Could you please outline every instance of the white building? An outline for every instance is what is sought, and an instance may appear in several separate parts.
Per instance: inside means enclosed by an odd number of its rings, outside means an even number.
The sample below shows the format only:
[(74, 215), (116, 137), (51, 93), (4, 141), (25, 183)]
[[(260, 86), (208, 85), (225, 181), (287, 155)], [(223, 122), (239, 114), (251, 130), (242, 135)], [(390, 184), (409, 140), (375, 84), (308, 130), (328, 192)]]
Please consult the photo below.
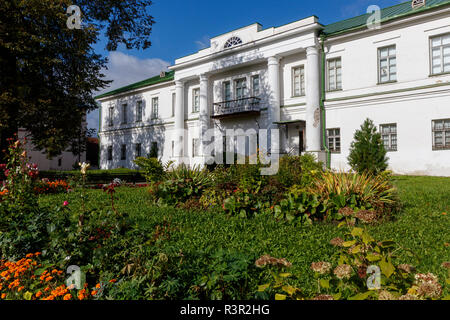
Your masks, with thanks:
[[(329, 161), (332, 168), (349, 170), (347, 158), (354, 133), (368, 117), (372, 119), (382, 133), (388, 152), (390, 169), (399, 174), (450, 176), (450, 0), (427, 0), (425, 5), (415, 8), (408, 2), (381, 10), (381, 23), (378, 28), (368, 27), (369, 14), (324, 26), (313, 16), (279, 27), (264, 29), (258, 23), (212, 38), (210, 47), (188, 56), (176, 60), (170, 72), (105, 94), (96, 98), (101, 102), (100, 148), (101, 156), (101, 168), (132, 167), (135, 157), (149, 153), (152, 145), (157, 145), (161, 161), (173, 160), (193, 164), (204, 164), (202, 136), (207, 130), (213, 128), (226, 135), (226, 129), (280, 129), (280, 138), (270, 141), (272, 152), (297, 154), (304, 151), (315, 153), (321, 160)], [(414, 0), (414, 4), (425, 2)]]

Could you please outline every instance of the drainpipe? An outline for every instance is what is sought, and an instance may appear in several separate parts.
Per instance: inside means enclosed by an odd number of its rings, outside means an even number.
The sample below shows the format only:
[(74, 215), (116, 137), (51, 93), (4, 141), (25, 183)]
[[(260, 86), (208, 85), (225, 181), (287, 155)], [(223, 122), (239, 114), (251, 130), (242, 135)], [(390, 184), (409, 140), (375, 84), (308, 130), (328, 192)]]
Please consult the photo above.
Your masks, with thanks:
[(101, 161), (101, 145), (100, 134), (101, 130), (102, 116), (102, 106), (100, 103), (99, 112), (99, 124), (97, 132), (98, 140), (98, 168), (101, 169), (101, 165), (100, 167)]
[(326, 90), (325, 88), (326, 84), (325, 80), (326, 68), (325, 45), (324, 47), (325, 38), (325, 34), (320, 35), (320, 40), (322, 52), (321, 67), (321, 91), (320, 106), (322, 118), (322, 132), (323, 146), (325, 150), (326, 154), (326, 166), (329, 170), (331, 167), (331, 153), (327, 146), (326, 139), (326, 125), (325, 108), (324, 104), (326, 97)]

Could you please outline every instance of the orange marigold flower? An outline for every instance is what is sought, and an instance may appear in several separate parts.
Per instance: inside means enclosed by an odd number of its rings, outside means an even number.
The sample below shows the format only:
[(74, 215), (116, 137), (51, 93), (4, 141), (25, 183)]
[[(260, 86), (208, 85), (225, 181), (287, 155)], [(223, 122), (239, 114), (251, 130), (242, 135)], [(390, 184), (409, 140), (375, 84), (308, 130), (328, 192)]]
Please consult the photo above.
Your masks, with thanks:
[(6, 293), (2, 293), (4, 294), (1, 294), (1, 299), (5, 299), (6, 297)]
[(118, 281), (115, 279), (113, 279), (108, 282), (112, 283), (116, 283)]
[(50, 287), (46, 287), (44, 290), (44, 292), (46, 292), (50, 290)]
[(94, 289), (91, 293), (91, 295), (95, 296), (97, 293), (96, 289), (95, 291)]
[(63, 298), (63, 300), (70, 300), (72, 297), (72, 295), (70, 294), (66, 294)]
[(99, 282), (95, 287), (95, 288), (99, 288), (97, 289), (101, 288), (101, 284)]
[(29, 258), (35, 256), (31, 253), (30, 253), (26, 255), (26, 258)]
[(54, 277), (49, 276), (44, 280), (47, 282), (51, 281), (53, 278)]
[(38, 299), (41, 295), (42, 297), (42, 292), (40, 291), (39, 290), (36, 294), (36, 296)]

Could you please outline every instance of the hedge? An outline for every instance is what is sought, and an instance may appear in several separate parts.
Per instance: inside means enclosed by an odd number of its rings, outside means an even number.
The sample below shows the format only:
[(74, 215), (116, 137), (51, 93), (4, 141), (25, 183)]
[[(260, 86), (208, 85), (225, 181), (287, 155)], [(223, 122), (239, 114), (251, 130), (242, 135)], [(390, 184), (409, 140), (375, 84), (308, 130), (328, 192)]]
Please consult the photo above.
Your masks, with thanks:
[[(142, 183), (146, 182), (145, 178), (142, 171), (137, 170), (125, 169), (116, 169), (112, 170), (89, 170), (87, 173), (87, 183), (92, 184), (106, 184), (111, 182), (117, 178), (123, 181), (130, 183)], [(65, 180), (79, 174), (79, 170), (75, 171), (42, 171), (38, 174), (41, 179), (46, 178), (50, 180)]]

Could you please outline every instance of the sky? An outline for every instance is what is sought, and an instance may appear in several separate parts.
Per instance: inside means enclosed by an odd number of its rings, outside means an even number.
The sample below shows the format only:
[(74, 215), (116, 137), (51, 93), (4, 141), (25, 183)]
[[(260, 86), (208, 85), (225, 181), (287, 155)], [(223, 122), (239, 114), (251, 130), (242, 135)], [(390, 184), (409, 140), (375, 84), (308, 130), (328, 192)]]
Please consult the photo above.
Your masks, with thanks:
[[(109, 58), (108, 69), (103, 72), (108, 80), (113, 80), (109, 87), (95, 94), (99, 94), (158, 75), (161, 71), (174, 64), (175, 59), (194, 53), (201, 49), (208, 47), (210, 38), (257, 22), (262, 24), (263, 28), (276, 27), (314, 15), (318, 17), (320, 23), (325, 25), (366, 13), (368, 6), (377, 5), (382, 8), (404, 2), (404, 0), (316, 0), (312, 1), (288, 0), (229, 0), (225, 1), (209, 0), (153, 0), (150, 10), (155, 22), (151, 36), (152, 46), (145, 50), (130, 50), (120, 47), (114, 52), (105, 51), (106, 41), (102, 40), (94, 46), (95, 51)], [(98, 109), (88, 115), (88, 124), (90, 128), (98, 129)]]

